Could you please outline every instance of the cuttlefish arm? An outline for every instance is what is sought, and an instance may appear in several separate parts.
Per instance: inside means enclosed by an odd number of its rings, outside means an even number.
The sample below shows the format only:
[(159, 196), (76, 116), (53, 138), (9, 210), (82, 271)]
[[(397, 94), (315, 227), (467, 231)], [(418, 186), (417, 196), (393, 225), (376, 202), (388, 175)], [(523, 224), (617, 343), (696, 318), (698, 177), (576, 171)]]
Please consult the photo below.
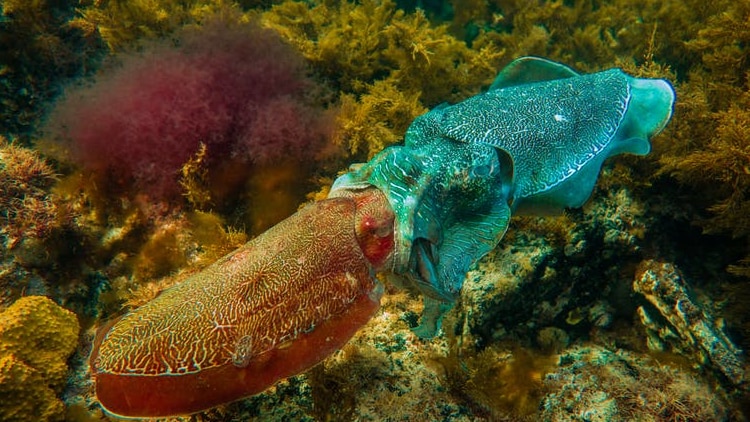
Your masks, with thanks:
[(392, 265), (386, 269), (389, 280), (401, 286), (421, 292), (425, 298), (425, 309), (421, 323), (414, 331), (422, 338), (434, 337), (446, 308), (443, 303), (452, 304), (458, 296), (466, 274), (472, 264), (495, 247), (506, 231), (510, 217), (509, 197), (512, 168), (508, 155), (488, 145), (453, 142), (438, 138), (435, 142), (418, 145), (397, 146), (386, 149), (370, 161), (339, 178), (332, 187), (331, 197), (358, 186), (374, 186), (385, 194), (395, 215), (395, 246)]
[(316, 364), (344, 345), (377, 311), (383, 288), (374, 277), (374, 271), (389, 264), (393, 249), (393, 214), (384, 196), (375, 188), (346, 193), (341, 197), (318, 202), (308, 206), (207, 268), (161, 294), (152, 301), (104, 327), (97, 336), (91, 358), (97, 397), (109, 414), (125, 417), (160, 417), (190, 414), (261, 392), (281, 379), (300, 373)]

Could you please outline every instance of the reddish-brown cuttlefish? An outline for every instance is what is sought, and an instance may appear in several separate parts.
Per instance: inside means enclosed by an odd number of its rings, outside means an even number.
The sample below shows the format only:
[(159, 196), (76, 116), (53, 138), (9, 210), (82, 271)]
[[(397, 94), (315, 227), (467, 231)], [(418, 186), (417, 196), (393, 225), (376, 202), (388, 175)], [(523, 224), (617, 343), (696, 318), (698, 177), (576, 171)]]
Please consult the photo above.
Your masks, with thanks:
[(516, 60), (501, 72), (489, 91), (452, 106), (443, 105), (416, 119), (407, 131), (404, 145), (387, 148), (367, 163), (338, 178), (328, 199), (309, 205), (219, 261), (159, 295), (154, 300), (99, 329), (90, 360), (98, 399), (110, 414), (125, 417), (158, 417), (190, 414), (258, 393), (284, 378), (306, 371), (344, 345), (377, 311), (383, 288), (374, 276), (379, 270), (391, 275), (392, 280), (423, 293), (426, 306), (420, 326), (413, 330), (424, 339), (436, 334), (442, 316), (457, 298), (468, 269), (502, 240), (512, 212), (541, 213), (582, 205), (589, 197), (605, 158), (621, 153), (647, 154), (650, 148), (649, 138), (662, 130), (672, 115), (674, 89), (665, 80), (632, 78), (616, 68), (584, 76), (549, 60), (527, 57)]
[(377, 311), (383, 287), (374, 277), (374, 271), (387, 264), (393, 253), (393, 215), (384, 195), (374, 187), (350, 196), (325, 200), (308, 206), (222, 259), (100, 330), (91, 357), (98, 400), (110, 414), (127, 417), (155, 417), (190, 414), (261, 392), (281, 379), (305, 371), (344, 345)]

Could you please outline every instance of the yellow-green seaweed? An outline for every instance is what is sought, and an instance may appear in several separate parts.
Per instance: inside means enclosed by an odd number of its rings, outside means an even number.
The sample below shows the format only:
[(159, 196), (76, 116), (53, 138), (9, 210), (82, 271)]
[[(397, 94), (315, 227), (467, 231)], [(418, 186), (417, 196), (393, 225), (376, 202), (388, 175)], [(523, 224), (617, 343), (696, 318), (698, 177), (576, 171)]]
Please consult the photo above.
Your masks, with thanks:
[(448, 33), (448, 25), (433, 25), (421, 10), (409, 14), (397, 8), (392, 0), (366, 0), (359, 3), (340, 1), (313, 3), (289, 1), (275, 6), (263, 15), (263, 24), (275, 30), (301, 51), (323, 78), (339, 89), (345, 111), (338, 119), (342, 130), (337, 136), (338, 141), (354, 152), (361, 151), (370, 157), (383, 148), (396, 142), (402, 137), (409, 122), (427, 109), (443, 102), (455, 102), (478, 92), (481, 87), (488, 84), (496, 74), (503, 52), (492, 45), (470, 47)]
[(70, 25), (81, 29), (90, 36), (96, 33), (103, 39), (110, 51), (114, 52), (137, 48), (142, 41), (151, 40), (166, 36), (186, 25), (198, 23), (217, 12), (232, 7), (233, 3), (225, 0), (211, 0), (207, 1), (195, 0), (184, 1), (172, 0), (87, 0), (84, 7), (79, 9), (79, 17), (72, 21)]

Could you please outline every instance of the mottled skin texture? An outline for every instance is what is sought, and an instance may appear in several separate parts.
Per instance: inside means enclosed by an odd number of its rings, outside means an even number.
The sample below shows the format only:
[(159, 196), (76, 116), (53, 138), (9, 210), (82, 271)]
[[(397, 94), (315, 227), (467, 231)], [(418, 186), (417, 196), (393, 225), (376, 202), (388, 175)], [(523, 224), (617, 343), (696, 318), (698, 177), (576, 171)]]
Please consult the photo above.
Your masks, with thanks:
[(455, 105), (442, 105), (417, 118), (408, 129), (404, 145), (386, 149), (369, 162), (341, 177), (333, 184), (332, 195), (355, 186), (374, 186), (385, 192), (396, 215), (396, 248), (391, 277), (422, 292), (425, 298), (425, 310), (421, 325), (414, 331), (423, 338), (436, 335), (441, 317), (457, 297), (469, 267), (496, 246), (507, 228), (511, 212), (544, 214), (582, 205), (590, 196), (604, 160), (619, 153), (647, 154), (650, 149), (649, 138), (661, 131), (671, 116), (675, 93), (667, 81), (632, 78), (616, 68), (589, 75), (580, 75), (568, 67), (543, 59), (527, 57), (515, 61), (502, 71), (488, 91)]
[(455, 105), (443, 105), (416, 119), (407, 132), (404, 145), (391, 147), (336, 180), (328, 199), (307, 207), (236, 251), (101, 330), (90, 358), (99, 400), (110, 413), (125, 416), (163, 416), (189, 414), (262, 391), (280, 379), (304, 371), (343, 345), (377, 311), (381, 289), (372, 273), (384, 271), (390, 279), (424, 294), (425, 309), (421, 324), (414, 331), (422, 337), (433, 337), (439, 328), (441, 318), (457, 298), (469, 267), (496, 246), (506, 231), (512, 212), (543, 212), (581, 205), (590, 195), (604, 159), (623, 152), (646, 154), (650, 147), (649, 138), (662, 130), (671, 116), (674, 93), (667, 81), (633, 78), (616, 69), (583, 76), (562, 65), (536, 58), (521, 58), (502, 71), (489, 91)]
[(165, 291), (154, 300), (126, 315), (102, 331), (91, 357), (98, 398), (104, 407), (114, 415), (150, 417), (192, 413), (262, 391), (280, 379), (304, 371), (342, 346), (377, 310), (382, 289), (375, 278), (370, 256), (379, 266), (388, 261), (393, 248), (393, 216), (383, 195), (374, 188), (345, 197), (322, 201), (307, 207), (199, 273)]

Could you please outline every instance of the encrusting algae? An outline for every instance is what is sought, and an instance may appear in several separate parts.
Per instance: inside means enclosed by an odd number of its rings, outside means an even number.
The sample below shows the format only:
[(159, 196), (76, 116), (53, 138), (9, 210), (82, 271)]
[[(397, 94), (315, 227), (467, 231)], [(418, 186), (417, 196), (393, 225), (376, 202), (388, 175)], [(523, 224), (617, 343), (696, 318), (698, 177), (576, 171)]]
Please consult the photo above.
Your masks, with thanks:
[[(307, 374), (296, 376), (257, 396), (201, 414), (202, 420), (332, 420), (343, 418), (408, 420), (422, 414), (451, 421), (507, 419), (520, 420), (744, 420), (750, 397), (746, 385), (733, 383), (699, 358), (686, 339), (663, 340), (682, 357), (648, 349), (649, 332), (666, 331), (664, 321), (639, 322), (638, 312), (659, 313), (631, 290), (639, 263), (653, 260), (678, 265), (698, 307), (724, 325), (715, 334), (747, 351), (750, 341), (750, 177), (750, 3), (733, 1), (547, 0), (456, 0), (434, 3), (384, 0), (242, 1), (237, 4), (222, 0), (68, 1), (4, 1), (1, 14), (0, 165), (0, 420), (61, 420), (72, 402), (80, 414), (99, 415), (82, 357), (91, 346), (94, 327), (143, 302), (215, 261), (297, 209), (310, 192), (324, 192), (338, 172), (400, 142), (413, 119), (444, 103), (453, 104), (485, 90), (502, 67), (519, 56), (536, 54), (586, 73), (619, 66), (634, 77), (669, 78), (678, 93), (673, 118), (647, 158), (620, 157), (607, 163), (590, 204), (557, 218), (515, 217), (503, 242), (470, 273), (457, 308), (447, 318), (450, 331), (431, 341), (419, 340), (410, 330), (422, 309), (418, 299), (388, 286), (380, 312), (341, 350)], [(69, 129), (93, 130), (84, 110), (112, 111), (107, 119), (130, 118), (137, 124), (130, 140), (99, 134), (132, 156), (106, 163), (84, 155)], [(170, 112), (147, 121), (121, 104), (145, 86), (141, 82), (159, 75), (157, 87), (170, 85), (174, 75), (191, 76), (174, 86), (174, 94), (189, 93), (183, 101), (164, 105)], [(239, 62), (249, 69), (270, 63), (270, 50), (278, 68), (291, 72), (292, 83), (272, 84), (265, 79), (231, 79)], [(232, 96), (212, 93), (258, 94), (256, 101), (221, 103)], [(173, 74), (158, 73), (157, 56), (172, 57)], [(227, 44), (225, 67), (212, 66), (212, 54)], [(187, 50), (195, 48), (207, 64), (192, 67)], [(183, 132), (187, 122), (202, 122), (209, 130)], [(161, 168), (152, 156), (180, 157)], [(272, 124), (281, 115), (289, 124), (285, 133)], [(732, 369), (743, 373), (748, 367), (742, 356)], [(175, 140), (155, 149), (156, 138)], [(70, 390), (88, 392), (69, 400)], [(67, 103), (67, 121), (57, 124)], [(80, 342), (77, 315), (85, 331)], [(151, 103), (165, 97), (155, 90)], [(276, 87), (260, 94), (258, 86)]]
[(78, 338), (80, 329), (76, 315), (56, 304), (48, 298), (40, 296), (29, 296), (20, 299), (0, 313), (0, 397), (0, 418), (4, 421), (31, 421), (63, 420), (65, 408), (60, 396), (66, 384), (68, 371), (67, 360), (73, 353), (78, 345)]

